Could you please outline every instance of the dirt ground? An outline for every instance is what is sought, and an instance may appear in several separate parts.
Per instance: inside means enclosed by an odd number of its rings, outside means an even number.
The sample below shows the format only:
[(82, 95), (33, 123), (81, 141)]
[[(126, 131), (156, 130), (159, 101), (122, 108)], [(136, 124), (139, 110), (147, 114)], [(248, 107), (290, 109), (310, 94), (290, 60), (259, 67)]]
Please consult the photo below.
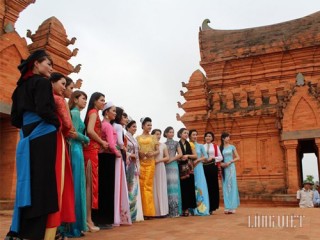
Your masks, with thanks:
[[(157, 219), (136, 223), (131, 226), (125, 226), (115, 227), (111, 230), (102, 230), (96, 233), (88, 233), (81, 239), (90, 240), (122, 240), (126, 239), (135, 240), (149, 240), (153, 239), (178, 240), (191, 240), (206, 239), (210, 240), (221, 239), (253, 239), (258, 240), (269, 239), (320, 239), (320, 208), (307, 209), (291, 208), (274, 208), (240, 207), (235, 214), (225, 215), (222, 209), (218, 210), (214, 215), (204, 217), (194, 216), (186, 217)], [(0, 214), (0, 238), (3, 239), (9, 227), (11, 220), (11, 211), (2, 211)]]

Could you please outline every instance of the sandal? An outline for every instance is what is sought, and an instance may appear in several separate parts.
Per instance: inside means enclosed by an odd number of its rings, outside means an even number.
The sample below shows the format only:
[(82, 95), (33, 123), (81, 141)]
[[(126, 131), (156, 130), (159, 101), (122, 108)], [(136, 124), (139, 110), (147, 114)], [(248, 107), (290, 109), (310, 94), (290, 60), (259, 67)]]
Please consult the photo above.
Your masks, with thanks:
[(57, 232), (55, 238), (55, 240), (63, 240), (67, 239), (64, 234), (65, 233), (59, 232)]
[(189, 215), (191, 214), (187, 211), (186, 211), (182, 213), (182, 216), (187, 217), (191, 216)]

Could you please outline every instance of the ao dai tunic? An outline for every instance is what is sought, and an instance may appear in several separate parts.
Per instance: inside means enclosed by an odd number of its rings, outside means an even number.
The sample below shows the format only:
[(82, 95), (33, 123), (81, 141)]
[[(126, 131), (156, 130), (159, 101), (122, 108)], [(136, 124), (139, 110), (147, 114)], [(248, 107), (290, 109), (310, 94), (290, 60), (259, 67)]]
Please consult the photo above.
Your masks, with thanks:
[(87, 225), (86, 202), (86, 186), (84, 162), (83, 149), (83, 144), (89, 144), (89, 138), (83, 134), (85, 129), (84, 123), (80, 117), (80, 110), (76, 107), (71, 110), (72, 123), (78, 135), (76, 139), (70, 139), (70, 155), (73, 177), (74, 182), (75, 200), (76, 222), (71, 225), (66, 234), (69, 237), (80, 237), (82, 231), (87, 231)]
[[(168, 207), (167, 183), (165, 164), (164, 163), (164, 162), (160, 162), (156, 164), (156, 168), (154, 178), (154, 189), (153, 187), (154, 193), (154, 200), (156, 212), (156, 216), (165, 216), (167, 215), (169, 210)], [(167, 147), (164, 143), (160, 143), (159, 148), (159, 153), (157, 157), (157, 161), (164, 158), (164, 152), (167, 148)]]
[[(154, 156), (150, 158), (146, 158), (140, 159), (140, 184), (142, 201), (143, 211), (144, 216), (149, 216), (147, 217), (155, 216), (155, 210), (153, 194), (153, 181), (155, 169), (155, 161)], [(156, 140), (155, 136), (151, 135), (141, 135), (137, 137), (138, 144), (139, 142), (140, 151), (144, 153), (156, 151), (156, 145), (158, 145), (158, 141)]]
[(130, 208), (130, 212), (132, 221), (144, 221), (143, 217), (141, 197), (139, 181), (140, 162), (139, 161), (139, 146), (137, 140), (132, 136), (133, 135), (129, 132), (126, 133), (127, 143), (127, 156), (129, 156), (134, 153), (136, 158), (135, 160), (131, 160), (130, 156), (129, 159), (130, 163), (127, 166), (126, 176), (127, 178), (128, 191)]
[[(195, 191), (197, 206), (193, 211), (194, 215), (200, 215), (202, 216), (209, 215), (209, 200), (208, 189), (202, 162), (199, 162), (194, 169), (195, 190)], [(207, 154), (205, 151), (203, 146), (195, 142), (193, 146), (190, 142), (191, 147), (195, 147), (195, 150), (198, 158), (202, 158), (203, 157), (208, 158)]]
[[(224, 205), (226, 210), (233, 210), (237, 208), (240, 204), (239, 194), (238, 189), (236, 175), (236, 169), (235, 164), (232, 164), (225, 168), (224, 169), (224, 175), (222, 183), (224, 183), (223, 184)], [(234, 152), (236, 148), (232, 145), (228, 145), (230, 146), (224, 148), (222, 153), (224, 157), (224, 162), (227, 163), (234, 159), (233, 158)]]
[[(181, 215), (182, 213), (181, 190), (180, 185), (179, 170), (177, 161), (173, 161), (165, 165), (166, 170), (167, 182), (168, 199), (169, 209), (169, 217), (177, 217)], [(165, 143), (167, 146), (169, 154), (170, 159), (174, 158), (177, 154), (178, 150), (180, 146), (178, 142), (173, 140), (174, 139), (168, 139)]]

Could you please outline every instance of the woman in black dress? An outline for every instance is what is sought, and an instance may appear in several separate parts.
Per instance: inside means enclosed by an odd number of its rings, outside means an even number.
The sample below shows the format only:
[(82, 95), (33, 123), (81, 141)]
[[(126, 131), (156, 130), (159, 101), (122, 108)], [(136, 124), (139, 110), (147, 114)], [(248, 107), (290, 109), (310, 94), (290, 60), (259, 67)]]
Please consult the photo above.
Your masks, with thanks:
[(211, 132), (206, 132), (204, 136), (205, 144), (203, 145), (206, 152), (207, 152), (208, 158), (203, 164), (204, 171), (207, 183), (208, 188), (210, 208), (209, 211), (211, 215), (215, 210), (219, 208), (219, 202), (220, 198), (219, 193), (219, 186), (218, 175), (221, 174), (220, 162), (221, 162), (223, 158), (218, 145), (214, 143), (214, 134)]
[(196, 208), (195, 187), (194, 177), (193, 170), (193, 160), (196, 160), (197, 158), (196, 152), (191, 147), (189, 142), (187, 141), (189, 132), (186, 128), (182, 128), (178, 131), (177, 135), (180, 139), (179, 143), (183, 154), (181, 158), (178, 163), (179, 167), (180, 181), (181, 190), (182, 206), (182, 212), (183, 210), (182, 216), (189, 216), (189, 208)]
[(59, 210), (55, 170), (57, 135), (57, 130), (60, 124), (55, 112), (55, 105), (53, 95), (52, 86), (49, 80), (52, 70), (52, 62), (48, 54), (43, 50), (38, 50), (29, 56), (27, 60), (22, 61), (18, 68), (21, 72), (21, 76), (17, 83), (17, 86), (12, 96), (11, 122), (15, 127), (20, 128), (21, 137), (17, 147), (17, 156), (16, 160), (17, 172), (17, 181), (16, 200), (13, 218), (11, 228), (8, 236), (17, 237), (23, 239), (43, 239), (45, 235), (47, 219), (48, 215)]

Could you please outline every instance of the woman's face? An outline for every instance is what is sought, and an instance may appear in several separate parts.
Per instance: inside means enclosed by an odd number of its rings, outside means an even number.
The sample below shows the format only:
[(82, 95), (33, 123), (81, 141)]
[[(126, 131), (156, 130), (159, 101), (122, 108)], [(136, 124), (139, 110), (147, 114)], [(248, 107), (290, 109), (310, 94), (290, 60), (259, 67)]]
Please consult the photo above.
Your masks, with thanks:
[(155, 135), (158, 141), (160, 141), (161, 137), (161, 133), (158, 131), (156, 131), (154, 135)]
[(170, 129), (168, 133), (166, 133), (166, 137), (169, 139), (172, 139), (174, 136), (174, 131), (172, 128), (171, 131)]
[(64, 78), (62, 78), (57, 81), (53, 83), (52, 82), (53, 92), (56, 94), (62, 96), (64, 96), (64, 92), (66, 88), (65, 87), (66, 83), (66, 79)]
[(33, 72), (37, 74), (39, 74), (48, 78), (50, 77), (53, 70), (51, 61), (47, 58), (41, 62), (35, 61), (34, 66)]
[(80, 95), (78, 98), (77, 100), (76, 98), (76, 103), (77, 107), (81, 110), (85, 108), (87, 103), (87, 99), (84, 95)]
[(66, 98), (70, 98), (74, 88), (74, 84), (72, 81), (66, 88), (66, 90), (64, 92), (64, 97)]
[(100, 96), (100, 97), (99, 99), (95, 101), (94, 105), (97, 110), (102, 110), (105, 104), (105, 98), (104, 96)]
[(205, 137), (205, 142), (207, 143), (211, 143), (213, 139), (211, 134), (207, 134)]
[(146, 132), (150, 132), (152, 128), (152, 123), (148, 121), (149, 122), (146, 122), (143, 126), (143, 130)]
[(229, 143), (230, 141), (230, 136), (228, 136), (224, 139), (224, 143)]
[(187, 140), (188, 138), (189, 131), (188, 130), (184, 130), (181, 135), (181, 139)]
[(194, 131), (194, 133), (193, 131), (190, 137), (190, 140), (194, 142), (198, 141), (197, 140), (197, 132)]
[(136, 123), (133, 123), (130, 127), (129, 129), (128, 127), (128, 131), (133, 135), (135, 134), (137, 130), (137, 126)]
[(110, 121), (114, 120), (116, 116), (116, 108), (117, 107), (113, 106), (108, 110), (107, 111), (107, 116)]
[(120, 122), (122, 126), (124, 126), (128, 124), (128, 116), (122, 115), (121, 121)]

